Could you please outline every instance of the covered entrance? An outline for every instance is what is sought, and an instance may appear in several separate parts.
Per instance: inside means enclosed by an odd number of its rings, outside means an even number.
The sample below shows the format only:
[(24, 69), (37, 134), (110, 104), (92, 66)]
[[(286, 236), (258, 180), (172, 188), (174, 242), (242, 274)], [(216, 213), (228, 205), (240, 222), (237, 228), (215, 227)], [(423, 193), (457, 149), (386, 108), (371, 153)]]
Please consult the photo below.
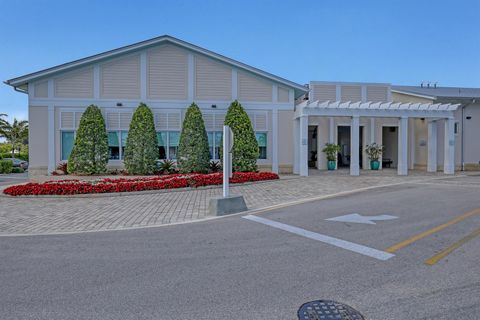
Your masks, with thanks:
[(414, 131), (409, 129), (409, 120), (419, 118), (428, 121), (428, 151), (427, 172), (433, 172), (437, 171), (437, 127), (439, 122), (444, 125), (443, 170), (445, 174), (454, 174), (454, 148), (455, 144), (454, 127), (454, 113), (460, 105), (456, 104), (408, 103), (386, 102), (329, 102), (311, 102), (307, 100), (296, 106), (294, 125), (294, 172), (303, 176), (307, 176), (312, 145), (312, 141), (309, 137), (311, 132), (315, 132), (315, 140), (317, 144), (317, 168), (322, 169), (326, 167), (320, 148), (326, 143), (336, 143), (341, 145), (341, 159), (339, 165), (349, 166), (351, 175), (359, 175), (361, 167), (367, 168), (368, 159), (364, 151), (364, 145), (374, 143), (383, 144), (387, 149), (382, 162), (386, 166), (396, 167), (398, 175), (407, 175), (409, 167), (409, 155), (414, 149)]

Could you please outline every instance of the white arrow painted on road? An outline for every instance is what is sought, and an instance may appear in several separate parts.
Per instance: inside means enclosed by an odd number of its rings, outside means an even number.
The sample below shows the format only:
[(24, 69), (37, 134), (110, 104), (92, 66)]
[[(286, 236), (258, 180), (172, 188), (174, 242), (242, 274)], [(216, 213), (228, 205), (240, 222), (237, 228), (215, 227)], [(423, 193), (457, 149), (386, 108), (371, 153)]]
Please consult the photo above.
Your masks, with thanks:
[(336, 217), (327, 219), (324, 219), (330, 221), (348, 222), (352, 223), (371, 224), (377, 224), (373, 221), (382, 221), (396, 219), (399, 217), (388, 215), (364, 216), (363, 216), (357, 213), (352, 213), (354, 214), (350, 214)]

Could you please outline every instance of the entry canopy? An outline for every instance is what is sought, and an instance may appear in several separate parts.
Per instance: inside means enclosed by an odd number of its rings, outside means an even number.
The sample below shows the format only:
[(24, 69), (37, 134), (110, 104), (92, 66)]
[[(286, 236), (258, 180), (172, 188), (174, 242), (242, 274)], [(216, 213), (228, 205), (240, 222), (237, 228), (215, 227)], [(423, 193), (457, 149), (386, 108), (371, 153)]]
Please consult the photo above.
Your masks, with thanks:
[(359, 102), (324, 101), (326, 102), (315, 101), (311, 102), (307, 100), (296, 106), (295, 118), (303, 116), (357, 116), (380, 117), (405, 117), (428, 118), (450, 118), (454, 116), (453, 114), (461, 104), (421, 103), (382, 102)]

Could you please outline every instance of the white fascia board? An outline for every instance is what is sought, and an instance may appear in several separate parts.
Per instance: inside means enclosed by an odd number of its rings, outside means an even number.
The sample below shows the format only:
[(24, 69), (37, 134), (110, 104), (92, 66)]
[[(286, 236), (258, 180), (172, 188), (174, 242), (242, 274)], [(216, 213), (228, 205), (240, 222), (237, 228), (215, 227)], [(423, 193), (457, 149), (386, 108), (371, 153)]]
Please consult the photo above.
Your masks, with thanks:
[(424, 98), (428, 99), (435, 100), (438, 98), (434, 96), (430, 96), (419, 94), (406, 91), (399, 90), (393, 89), (391, 89), (391, 92), (407, 95), (417, 97)]
[(305, 93), (309, 90), (302, 85), (296, 83), (269, 73), (248, 65), (189, 43), (167, 35), (141, 42), (105, 52), (63, 64), (43, 70), (15, 78), (5, 81), (6, 84), (16, 87), (32, 80), (42, 77), (44, 77), (64, 71), (69, 70), (116, 56), (118, 56), (135, 51), (143, 49), (166, 42), (172, 43), (176, 45), (210, 57), (223, 62), (251, 72), (273, 81), (281, 83), (286, 86), (296, 89), (304, 93)]
[(317, 84), (330, 85), (357, 85), (376, 86), (384, 86), (391, 87), (391, 84), (389, 83), (384, 83), (364, 82), (353, 82), (335, 81), (310, 81), (310, 84), (313, 85)]

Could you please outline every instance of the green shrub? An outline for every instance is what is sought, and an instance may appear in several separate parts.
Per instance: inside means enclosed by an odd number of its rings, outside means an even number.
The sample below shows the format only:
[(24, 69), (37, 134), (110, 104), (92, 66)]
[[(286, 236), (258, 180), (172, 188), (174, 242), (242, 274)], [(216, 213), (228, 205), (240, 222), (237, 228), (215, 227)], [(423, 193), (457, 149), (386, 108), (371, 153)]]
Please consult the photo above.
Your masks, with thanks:
[(12, 172), (13, 166), (13, 162), (9, 160), (0, 160), (0, 174), (8, 174)]
[(158, 164), (158, 172), (161, 174), (169, 174), (175, 172), (176, 168), (175, 169), (175, 164), (173, 161), (166, 159), (164, 160)]
[(108, 160), (108, 139), (104, 119), (99, 108), (94, 105), (90, 105), (82, 115), (72, 151), (68, 160), (68, 173), (89, 174), (97, 174), (106, 172)]
[(153, 174), (156, 170), (158, 155), (158, 146), (153, 113), (147, 105), (141, 103), (134, 112), (130, 125), (126, 143), (124, 158), (125, 167), (129, 174)]
[(23, 168), (19, 167), (13, 167), (11, 171), (13, 173), (24, 173), (25, 171)]
[(229, 107), (226, 115), (224, 124), (230, 127), (234, 134), (234, 142), (232, 150), (233, 156), (232, 163), (234, 171), (249, 172), (257, 171), (257, 165), (256, 163), (259, 156), (259, 148), (250, 119), (239, 102), (236, 99)]
[(210, 157), (209, 152), (208, 139), (202, 114), (198, 106), (193, 102), (187, 110), (183, 124), (182, 131), (180, 137), (177, 160), (180, 172), (185, 173), (195, 172), (202, 173), (206, 173), (209, 169)]

